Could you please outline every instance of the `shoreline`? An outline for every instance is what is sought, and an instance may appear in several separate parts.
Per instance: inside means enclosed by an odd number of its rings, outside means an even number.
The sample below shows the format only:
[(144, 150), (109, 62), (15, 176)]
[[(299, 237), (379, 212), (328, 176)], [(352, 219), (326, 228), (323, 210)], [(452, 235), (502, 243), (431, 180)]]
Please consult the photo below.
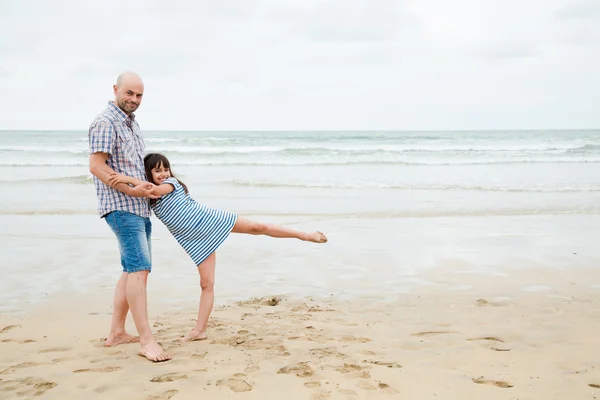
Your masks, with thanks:
[[(271, 294), (337, 296), (347, 298), (357, 295), (371, 294), (395, 297), (411, 291), (426, 291), (433, 287), (469, 291), (466, 280), (485, 286), (485, 280), (492, 276), (508, 285), (534, 286), (538, 285), (553, 286), (547, 276), (564, 273), (570, 276), (587, 275), (580, 281), (600, 284), (593, 272), (600, 261), (596, 240), (600, 218), (596, 215), (497, 217), (491, 218), (471, 217), (431, 219), (373, 220), (345, 218), (341, 219), (253, 218), (265, 222), (281, 223), (302, 230), (320, 229), (331, 239), (324, 246), (290, 240), (232, 234), (217, 253), (216, 299), (240, 299)], [(112, 291), (120, 273), (117, 243), (105, 223), (97, 218), (32, 216), (15, 218), (2, 218), (4, 229), (0, 234), (4, 248), (14, 261), (1, 262), (5, 277), (0, 282), (0, 313), (21, 312), (57, 293)], [(150, 301), (153, 293), (165, 292), (164, 298), (176, 303), (188, 299), (196, 301), (198, 294), (198, 273), (186, 254), (160, 223), (153, 223), (153, 270), (149, 279)], [(505, 275), (513, 274), (527, 280), (511, 282)]]

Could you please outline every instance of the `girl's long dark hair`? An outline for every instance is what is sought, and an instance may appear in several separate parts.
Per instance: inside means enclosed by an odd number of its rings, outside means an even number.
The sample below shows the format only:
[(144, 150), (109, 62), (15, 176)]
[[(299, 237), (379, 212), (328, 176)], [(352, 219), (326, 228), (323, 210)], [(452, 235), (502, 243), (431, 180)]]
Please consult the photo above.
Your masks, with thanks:
[(144, 158), (144, 163), (145, 171), (148, 181), (156, 184), (153, 179), (152, 175), (152, 171), (154, 168), (158, 168), (162, 165), (164, 169), (169, 169), (172, 177), (176, 178), (184, 189), (186, 193), (188, 193), (188, 189), (186, 185), (180, 180), (175, 176), (171, 168), (169, 160), (163, 155), (159, 153), (148, 153)]

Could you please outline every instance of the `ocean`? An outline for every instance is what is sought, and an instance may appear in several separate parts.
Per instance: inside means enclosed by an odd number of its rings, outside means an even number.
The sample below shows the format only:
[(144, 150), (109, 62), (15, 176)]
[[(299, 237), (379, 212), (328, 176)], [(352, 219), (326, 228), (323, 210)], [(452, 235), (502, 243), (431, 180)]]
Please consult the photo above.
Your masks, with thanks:
[[(279, 290), (286, 293), (336, 294), (401, 292), (410, 289), (410, 282), (426, 282), (419, 274), (427, 268), (446, 266), (450, 258), (464, 267), (498, 271), (514, 265), (517, 258), (527, 267), (541, 262), (558, 266), (587, 265), (598, 259), (593, 238), (598, 233), (600, 208), (600, 130), (552, 131), (277, 132), (144, 132), (147, 152), (161, 152), (170, 159), (174, 173), (187, 184), (196, 200), (255, 219), (326, 231), (331, 243), (319, 246), (285, 240), (235, 236), (221, 250), (225, 275), (220, 287), (231, 297), (252, 295)], [(4, 278), (0, 284), (0, 310), (20, 311), (24, 292), (32, 303), (49, 292), (83, 290), (93, 284), (111, 288), (120, 270), (116, 242), (105, 223), (97, 216), (94, 188), (88, 168), (87, 131), (0, 131), (0, 189), (2, 193), (0, 240)], [(177, 288), (186, 273), (186, 285), (198, 284), (194, 268), (155, 218), (155, 265), (159, 281)], [(567, 252), (579, 252), (577, 261), (557, 253), (562, 245), (571, 246)]]

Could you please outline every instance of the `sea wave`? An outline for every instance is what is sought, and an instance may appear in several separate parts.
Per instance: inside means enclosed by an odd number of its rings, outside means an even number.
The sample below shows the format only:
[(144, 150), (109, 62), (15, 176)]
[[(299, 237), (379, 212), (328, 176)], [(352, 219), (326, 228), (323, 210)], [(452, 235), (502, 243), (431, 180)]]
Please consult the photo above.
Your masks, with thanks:
[[(523, 156), (574, 154), (584, 153), (600, 155), (600, 144), (503, 144), (499, 145), (489, 144), (482, 145), (465, 144), (424, 145), (419, 143), (411, 144), (387, 144), (383, 143), (369, 144), (355, 144), (351, 145), (333, 142), (325, 143), (297, 143), (263, 144), (245, 145), (241, 144), (229, 145), (200, 145), (180, 144), (178, 139), (157, 138), (148, 140), (147, 151), (162, 152), (174, 155), (180, 154), (197, 155), (217, 155), (221, 156), (246, 154), (257, 156), (269, 155), (294, 156), (318, 156), (329, 155), (342, 156), (346, 155), (350, 157), (360, 155), (377, 157), (383, 155), (424, 155), (431, 154), (437, 156), (447, 154), (453, 156), (493, 155), (498, 154), (504, 155)], [(25, 153), (58, 155), (62, 154), (87, 155), (89, 151), (87, 146), (76, 145), (58, 146), (36, 145), (0, 145), (0, 152), (7, 153), (17, 153), (21, 156)], [(152, 143), (165, 143), (165, 146), (156, 146)], [(168, 143), (178, 143), (173, 145)]]
[[(283, 182), (252, 180), (231, 180), (218, 183), (226, 186), (283, 189), (289, 188), (306, 189), (333, 189), (346, 190), (361, 189), (407, 191), (463, 191), (486, 192), (529, 193), (581, 193), (600, 192), (600, 185), (561, 186), (551, 185), (518, 185), (513, 186), (499, 185), (440, 184), (406, 184), (366, 181), (344, 182)], [(16, 181), (0, 179), (0, 184), (28, 184), (43, 183), (93, 184), (92, 174), (83, 175), (56, 177), (23, 179)]]
[[(468, 217), (505, 216), (551, 215), (596, 215), (600, 214), (600, 207), (592, 207), (566, 208), (536, 208), (502, 209), (456, 210), (442, 210), (404, 211), (377, 211), (333, 212), (302, 212), (294, 213), (273, 211), (238, 213), (242, 216), (252, 216), (297, 217), (339, 218), (362, 219), (418, 218)], [(39, 215), (57, 215), (61, 216), (72, 215), (92, 215), (97, 213), (97, 210), (87, 209), (50, 209), (28, 210), (8, 210), (4, 209), (0, 211), (0, 215), (18, 215), (22, 216)]]
[(504, 192), (514, 192), (559, 193), (584, 192), (600, 192), (600, 186), (500, 186), (469, 185), (459, 184), (438, 185), (416, 184), (405, 184), (383, 183), (362, 181), (347, 183), (325, 183), (311, 182), (309, 183), (285, 182), (252, 181), (235, 180), (224, 183), (233, 186), (252, 187), (275, 188), (308, 188), (331, 189), (378, 189), (395, 190), (418, 191), (481, 191)]
[[(245, 167), (283, 167), (306, 166), (349, 166), (356, 165), (419, 166), (460, 166), (526, 164), (600, 164), (600, 155), (599, 157), (589, 158), (574, 157), (558, 159), (554, 158), (524, 159), (484, 159), (476, 160), (472, 159), (438, 160), (434, 159), (426, 160), (387, 160), (359, 159), (331, 160), (309, 159), (304, 160), (292, 159), (279, 159), (248, 161), (242, 161), (234, 159), (172, 160), (173, 164), (179, 166), (213, 166), (234, 167), (238, 166)], [(0, 167), (85, 167), (89, 165), (88, 160), (43, 159), (27, 160), (13, 160), (1, 159)]]
[(58, 177), (36, 178), (25, 179), (13, 180), (0, 179), (0, 184), (24, 184), (47, 183), (58, 183), (81, 184), (89, 184), (93, 183), (93, 178), (91, 174), (87, 175), (83, 175), (69, 176)]

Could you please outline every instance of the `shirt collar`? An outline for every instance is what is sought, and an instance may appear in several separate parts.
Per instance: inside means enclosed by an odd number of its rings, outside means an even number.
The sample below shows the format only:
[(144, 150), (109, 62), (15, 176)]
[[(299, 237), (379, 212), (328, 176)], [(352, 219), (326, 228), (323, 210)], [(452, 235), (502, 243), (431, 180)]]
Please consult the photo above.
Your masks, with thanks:
[(112, 111), (116, 114), (121, 118), (123, 122), (128, 123), (135, 121), (135, 115), (136, 114), (132, 113), (128, 115), (113, 102), (115, 101), (109, 101), (108, 103), (108, 107), (112, 109)]

